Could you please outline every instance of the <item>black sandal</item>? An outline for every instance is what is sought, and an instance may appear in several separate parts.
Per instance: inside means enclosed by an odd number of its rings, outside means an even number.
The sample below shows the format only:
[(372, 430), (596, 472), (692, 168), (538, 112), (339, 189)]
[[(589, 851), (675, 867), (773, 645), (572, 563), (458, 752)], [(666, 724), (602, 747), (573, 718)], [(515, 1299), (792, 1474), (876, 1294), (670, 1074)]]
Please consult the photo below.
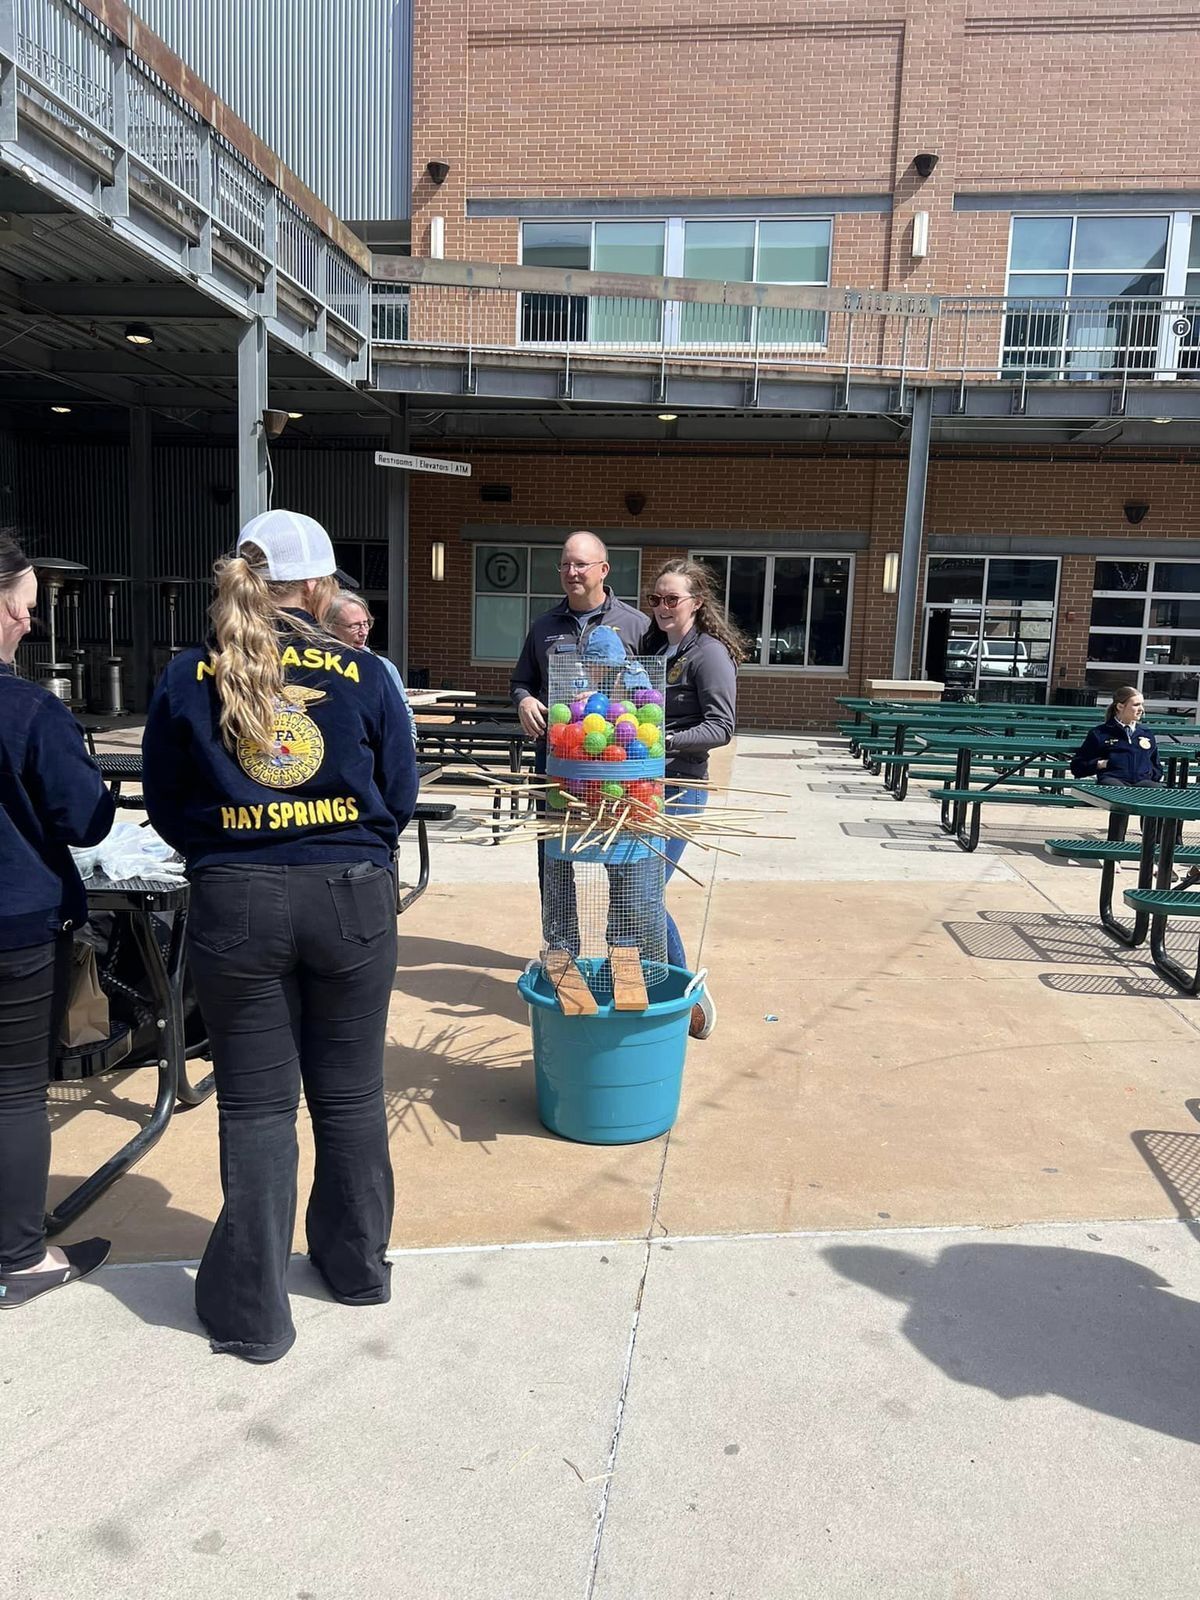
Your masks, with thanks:
[(0, 1309), (16, 1309), (53, 1290), (83, 1279), (95, 1272), (106, 1261), (111, 1249), (111, 1242), (98, 1237), (62, 1247), (68, 1263), (66, 1267), (55, 1266), (33, 1273), (0, 1273)]

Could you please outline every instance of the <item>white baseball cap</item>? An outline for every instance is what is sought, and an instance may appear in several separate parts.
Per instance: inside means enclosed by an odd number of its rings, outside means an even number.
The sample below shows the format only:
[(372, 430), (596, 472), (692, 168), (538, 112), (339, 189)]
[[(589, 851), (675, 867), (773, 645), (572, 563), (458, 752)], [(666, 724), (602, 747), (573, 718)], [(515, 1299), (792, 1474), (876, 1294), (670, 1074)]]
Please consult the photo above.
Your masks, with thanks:
[(252, 518), (241, 530), (236, 544), (239, 554), (246, 543), (253, 543), (265, 554), (269, 579), (278, 582), (295, 582), (334, 575), (336, 568), (335, 554), (327, 532), (317, 521), (303, 514), (285, 510), (272, 510)]

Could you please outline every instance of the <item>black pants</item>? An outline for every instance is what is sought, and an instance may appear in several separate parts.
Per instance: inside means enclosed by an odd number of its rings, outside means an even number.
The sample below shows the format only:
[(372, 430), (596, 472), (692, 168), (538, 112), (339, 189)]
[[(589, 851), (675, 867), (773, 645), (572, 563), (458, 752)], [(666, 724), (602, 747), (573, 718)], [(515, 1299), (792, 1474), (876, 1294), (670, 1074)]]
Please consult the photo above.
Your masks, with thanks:
[(310, 1256), (337, 1298), (350, 1303), (381, 1303), (389, 1298), (388, 1246), (394, 1199), (383, 1088), (382, 1052), (396, 960), (395, 888), (391, 872), (376, 865), (331, 865), (219, 866), (194, 873), (189, 918), (189, 963), (210, 1039), (217, 1091), (223, 1208), (203, 1256), (196, 1283), (196, 1305), (216, 1349), (268, 1361), (287, 1352), (296, 1337), (285, 1286), (296, 1212), (297, 1168), (296, 1117), (302, 1083), (315, 1141), (315, 1173), (305, 1221)]
[(51, 1144), (47, 1107), (47, 1086), (65, 999), (71, 944), (69, 934), (54, 942), (0, 952), (0, 1272), (22, 1270), (36, 1265), (45, 1253), (44, 1219)]

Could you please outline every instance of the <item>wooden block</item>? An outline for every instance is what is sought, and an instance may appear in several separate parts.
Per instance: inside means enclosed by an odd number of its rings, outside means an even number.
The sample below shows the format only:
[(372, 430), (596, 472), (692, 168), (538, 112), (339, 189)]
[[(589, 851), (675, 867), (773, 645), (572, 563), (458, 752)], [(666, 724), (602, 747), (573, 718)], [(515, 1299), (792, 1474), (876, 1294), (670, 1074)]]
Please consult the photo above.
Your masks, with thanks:
[(564, 950), (554, 950), (547, 953), (544, 962), (545, 969), (554, 987), (560, 1010), (566, 1015), (595, 1015), (598, 1010), (597, 1002), (590, 989), (583, 974), (569, 953)]
[(645, 1011), (649, 1003), (638, 949), (631, 947), (616, 947), (609, 950), (609, 958), (613, 976), (614, 998), (614, 1009), (621, 1011)]

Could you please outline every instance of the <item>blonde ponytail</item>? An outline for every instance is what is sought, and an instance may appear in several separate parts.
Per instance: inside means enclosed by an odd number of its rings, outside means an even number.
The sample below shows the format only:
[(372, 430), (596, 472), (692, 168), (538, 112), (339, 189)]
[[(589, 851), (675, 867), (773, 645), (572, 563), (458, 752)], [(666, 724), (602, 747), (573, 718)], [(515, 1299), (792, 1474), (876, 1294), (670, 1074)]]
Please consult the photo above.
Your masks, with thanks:
[[(273, 743), (278, 707), (284, 696), (285, 676), (280, 659), (283, 633), (301, 633), (325, 643), (328, 636), (299, 618), (281, 616), (282, 607), (298, 600), (296, 583), (273, 583), (265, 577), (267, 559), (254, 544), (245, 543), (240, 554), (219, 561), (214, 570), (217, 593), (210, 610), (217, 648), (209, 654), (220, 707), (219, 723), (224, 741), (231, 749), (242, 738), (264, 746)], [(315, 614), (322, 617), (338, 587), (335, 579), (318, 580), (309, 603)]]

